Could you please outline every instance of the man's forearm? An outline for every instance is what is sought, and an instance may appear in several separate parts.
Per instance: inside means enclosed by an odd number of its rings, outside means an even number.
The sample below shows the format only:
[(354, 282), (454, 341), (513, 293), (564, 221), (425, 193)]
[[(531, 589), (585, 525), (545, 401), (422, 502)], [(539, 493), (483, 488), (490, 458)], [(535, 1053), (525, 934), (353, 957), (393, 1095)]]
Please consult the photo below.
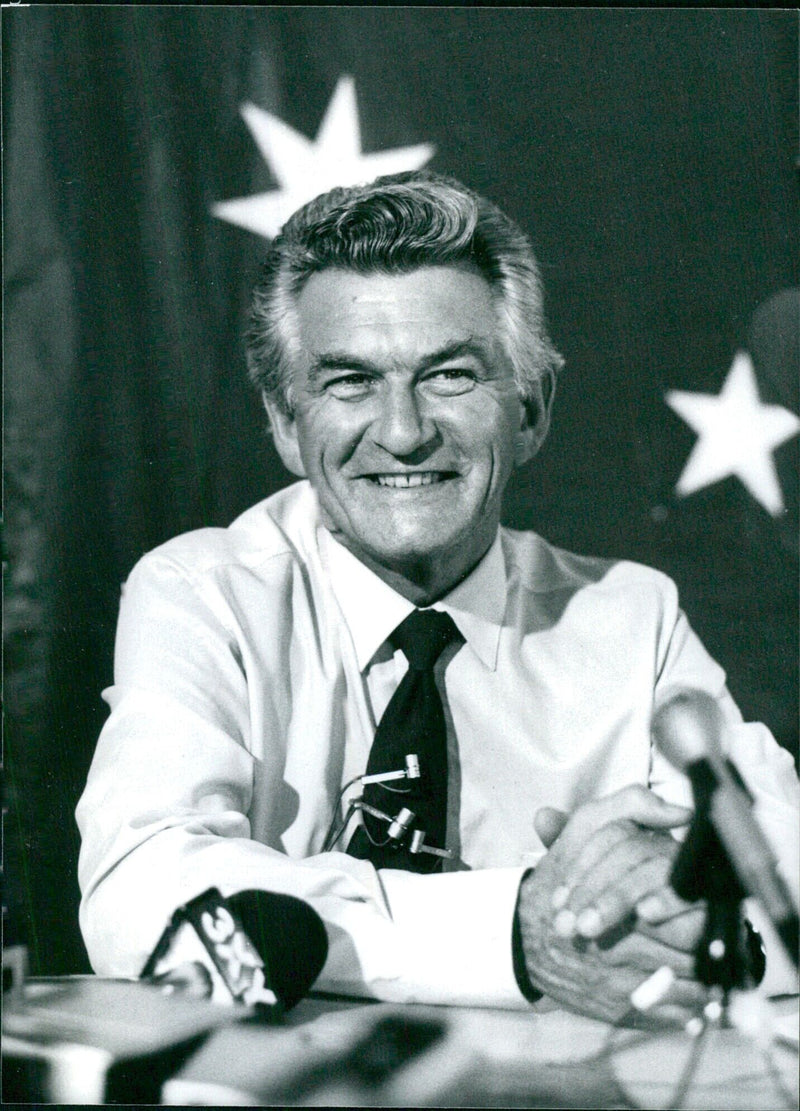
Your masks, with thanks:
[[(511, 948), (513, 913), (522, 869), (491, 869), (426, 877), (394, 870), (377, 872), (370, 864), (336, 852), (296, 860), (240, 835), (228, 837), (201, 831), (200, 817), (173, 819), (168, 828), (137, 829), (138, 844), (132, 848), (119, 834), (118, 849), (92, 859), (85, 852), (82, 869), (83, 899), (80, 921), (94, 970), (105, 975), (137, 976), (176, 906), (214, 885), (226, 896), (240, 890), (259, 889), (294, 895), (307, 901), (322, 917), (329, 937), (329, 955), (316, 986), (323, 990), (391, 1001), (514, 1007), (527, 1005), (514, 977)], [(213, 827), (211, 816), (203, 816), (205, 826)]]

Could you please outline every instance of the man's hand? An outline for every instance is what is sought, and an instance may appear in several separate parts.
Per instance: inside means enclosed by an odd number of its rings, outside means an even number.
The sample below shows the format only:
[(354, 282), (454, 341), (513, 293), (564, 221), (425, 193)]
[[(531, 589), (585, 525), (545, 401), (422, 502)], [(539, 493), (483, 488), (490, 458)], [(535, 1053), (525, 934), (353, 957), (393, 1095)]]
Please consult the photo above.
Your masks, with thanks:
[(704, 989), (693, 980), (693, 951), (703, 927), (704, 911), (679, 899), (669, 887), (669, 874), (678, 846), (667, 830), (690, 820), (690, 811), (664, 802), (643, 787), (631, 787), (584, 805), (569, 817), (546, 807), (536, 815), (536, 830), (550, 850), (521, 885), (518, 912), (528, 977), (537, 989), (575, 1011), (615, 1022), (630, 1010), (630, 993), (664, 964), (674, 971), (676, 979), (665, 1000), (651, 1009), (651, 1019), (686, 1022), (706, 998)]

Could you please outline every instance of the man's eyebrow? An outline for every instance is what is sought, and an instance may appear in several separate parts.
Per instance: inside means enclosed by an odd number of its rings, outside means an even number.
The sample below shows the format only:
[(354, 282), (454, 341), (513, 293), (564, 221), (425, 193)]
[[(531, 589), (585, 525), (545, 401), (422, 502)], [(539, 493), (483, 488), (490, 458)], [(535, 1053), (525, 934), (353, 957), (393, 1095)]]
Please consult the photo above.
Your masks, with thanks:
[(468, 339), (455, 341), (426, 356), (421, 362), (419, 369), (424, 370), (441, 363), (464, 356), (471, 356), (488, 365), (492, 360), (492, 353), (483, 342), (475, 339)]
[(381, 368), (367, 360), (360, 359), (346, 352), (331, 351), (320, 355), (313, 359), (308, 369), (309, 378), (317, 377), (321, 373), (327, 370), (351, 370), (369, 373), (376, 372)]
[[(471, 356), (486, 364), (492, 361), (491, 353), (484, 343), (477, 340), (469, 339), (454, 341), (424, 356), (416, 367), (416, 371), (424, 371), (435, 365), (460, 357)], [(328, 351), (314, 358), (308, 369), (308, 375), (312, 380), (327, 370), (344, 370), (368, 373), (380, 373), (385, 367), (372, 361), (359, 358), (345, 351)]]

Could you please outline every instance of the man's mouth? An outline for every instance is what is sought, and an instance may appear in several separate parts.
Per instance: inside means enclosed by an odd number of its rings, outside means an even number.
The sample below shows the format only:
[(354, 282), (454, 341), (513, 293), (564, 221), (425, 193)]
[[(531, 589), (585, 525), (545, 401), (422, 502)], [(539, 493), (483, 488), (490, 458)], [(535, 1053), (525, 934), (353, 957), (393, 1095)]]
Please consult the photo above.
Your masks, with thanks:
[(415, 487), (428, 486), (439, 483), (454, 476), (454, 472), (432, 471), (434, 472), (392, 473), (368, 475), (370, 481), (384, 487), (407, 489)]

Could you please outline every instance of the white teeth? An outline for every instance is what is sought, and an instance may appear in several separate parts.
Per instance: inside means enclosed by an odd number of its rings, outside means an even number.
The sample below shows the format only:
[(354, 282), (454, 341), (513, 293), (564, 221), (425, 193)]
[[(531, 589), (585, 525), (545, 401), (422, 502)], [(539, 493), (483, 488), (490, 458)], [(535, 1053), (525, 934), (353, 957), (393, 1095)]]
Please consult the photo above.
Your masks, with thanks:
[(406, 488), (430, 485), (439, 481), (439, 473), (428, 472), (426, 473), (394, 474), (380, 475), (376, 476), (378, 484), (382, 486), (397, 488)]

